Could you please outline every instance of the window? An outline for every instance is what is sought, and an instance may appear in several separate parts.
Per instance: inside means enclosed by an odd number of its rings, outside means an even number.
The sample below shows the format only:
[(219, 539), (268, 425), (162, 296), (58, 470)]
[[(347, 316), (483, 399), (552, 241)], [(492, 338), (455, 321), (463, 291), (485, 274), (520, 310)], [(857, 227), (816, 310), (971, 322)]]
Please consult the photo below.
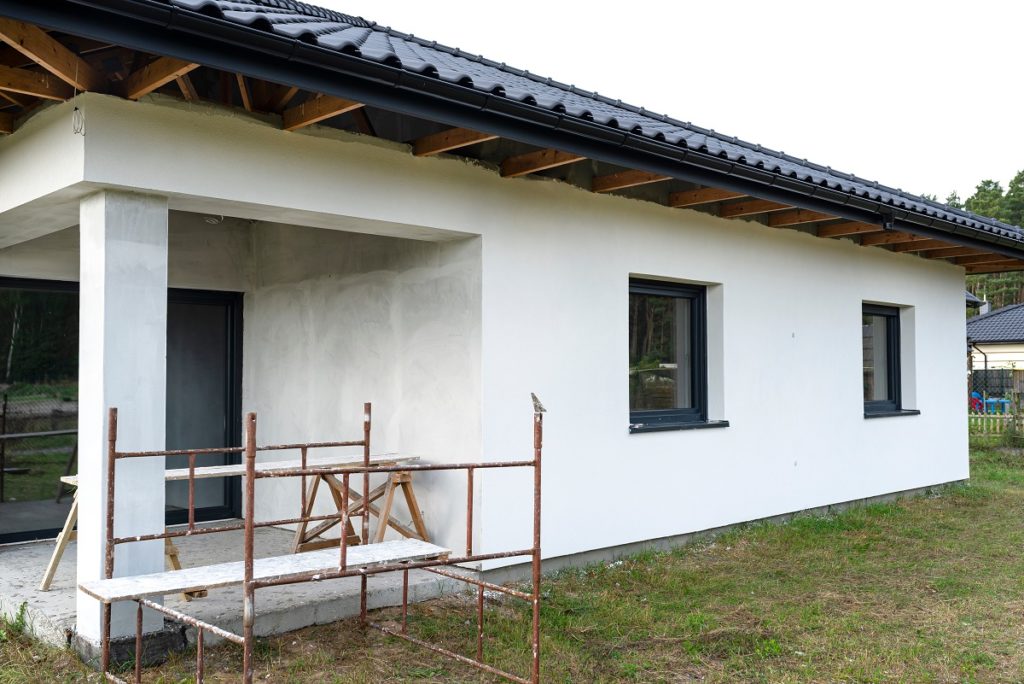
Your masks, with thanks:
[(635, 279), (631, 279), (629, 297), (629, 388), (630, 430), (634, 432), (672, 429), (707, 425), (706, 312), (706, 289), (701, 286)]
[(900, 313), (897, 308), (876, 305), (864, 304), (862, 314), (864, 415), (901, 413), (900, 370)]

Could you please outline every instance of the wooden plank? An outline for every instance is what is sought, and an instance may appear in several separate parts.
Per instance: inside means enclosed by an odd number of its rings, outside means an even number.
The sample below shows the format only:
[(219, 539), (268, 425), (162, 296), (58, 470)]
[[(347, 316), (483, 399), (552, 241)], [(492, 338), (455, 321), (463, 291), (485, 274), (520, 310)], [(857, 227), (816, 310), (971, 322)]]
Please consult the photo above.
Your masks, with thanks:
[(198, 68), (199, 64), (167, 57), (161, 57), (129, 75), (121, 85), (121, 94), (128, 99), (136, 100), (150, 93), (166, 84), (179, 78)]
[(81, 91), (101, 90), (106, 86), (106, 80), (102, 74), (69, 49), (36, 26), (8, 18), (0, 17), (0, 40), (35, 62), (66, 83)]
[(710, 187), (693, 190), (671, 193), (668, 200), (668, 207), (681, 208), (697, 206), (733, 199), (738, 199), (748, 196), (743, 193)]
[(635, 170), (627, 170), (613, 174), (595, 177), (592, 182), (592, 191), (598, 193), (604, 193), (652, 183), (670, 180), (670, 176)]
[(781, 211), (791, 209), (791, 205), (788, 205), (766, 200), (753, 199), (732, 204), (724, 205), (719, 208), (718, 215), (724, 218), (737, 218), (751, 216), (764, 213)]
[(312, 99), (284, 111), (283, 116), (283, 130), (293, 131), (334, 117), (364, 106), (362, 103), (327, 95), (323, 95)]
[(505, 159), (501, 164), (501, 176), (506, 177), (517, 177), (585, 160), (585, 157), (553, 149), (545, 149), (512, 157)]
[(12, 134), (14, 130), (14, 116), (7, 113), (0, 112), (0, 134)]
[(413, 142), (413, 155), (418, 156), (428, 156), (495, 139), (500, 136), (464, 128), (452, 128), (437, 133), (421, 137)]
[[(226, 465), (196, 467), (195, 472), (195, 479), (203, 479), (245, 476), (245, 464), (230, 464)], [(334, 468), (359, 467), (363, 465), (363, 458), (349, 456), (317, 459), (308, 459), (306, 468)], [(372, 466), (392, 465), (415, 462), (419, 458), (414, 456), (401, 456), (394, 454), (371, 455), (370, 462)], [(255, 465), (258, 472), (276, 471), (299, 468), (302, 463), (297, 459), (286, 461), (260, 462)], [(189, 468), (165, 470), (165, 481), (180, 481), (188, 479)], [(61, 476), (59, 481), (74, 487), (78, 487), (78, 475)]]
[(352, 117), (356, 124), (357, 130), (362, 134), (376, 137), (377, 135), (376, 131), (365, 110), (366, 109), (356, 109), (351, 112)]
[(271, 93), (267, 101), (266, 110), (274, 112), (282, 112), (296, 95), (300, 92), (298, 87), (280, 86), (275, 86), (277, 92)]
[(892, 245), (906, 243), (918, 242), (929, 239), (918, 235), (896, 231), (882, 231), (879, 226), (879, 233), (865, 236), (861, 241), (861, 246)]
[(983, 250), (968, 247), (958, 246), (949, 247), (925, 251), (922, 255), (928, 258), (941, 259), (957, 257), (963, 257), (984, 254)]
[(996, 262), (989, 264), (984, 264), (969, 266), (966, 267), (966, 274), (974, 274), (995, 273), (1024, 270), (1024, 261), (1014, 260), (1009, 260), (1002, 262)]
[(864, 235), (881, 232), (884, 229), (879, 225), (853, 221), (849, 221), (840, 223), (819, 227), (816, 233), (818, 237), (827, 238), (835, 238), (856, 235)]
[(978, 254), (980, 255), (964, 256), (953, 259), (955, 264), (962, 265), (974, 265), (988, 263), (1005, 261), (1009, 258), (1004, 255), (996, 254)]
[(767, 225), (774, 227), (785, 227), (817, 222), (832, 220), (838, 218), (831, 214), (803, 209), (796, 209), (791, 211), (779, 212), (768, 217)]
[(47, 72), (37, 72), (0, 65), (0, 90), (29, 95), (45, 99), (62, 101), (71, 98), (74, 93), (73, 88), (60, 79)]
[[(149, 574), (85, 582), (78, 586), (83, 592), (102, 601), (116, 601), (216, 588), (241, 584), (244, 578), (244, 560)], [(353, 569), (442, 557), (451, 554), (450, 550), (418, 539), (403, 538), (376, 544), (352, 546), (347, 551), (348, 566)], [(317, 573), (330, 573), (338, 570), (339, 553), (336, 545), (332, 548), (306, 553), (257, 559), (253, 563), (254, 579), (261, 580), (292, 578)]]
[(198, 94), (189, 76), (186, 74), (176, 79), (177, 84), (179, 87), (185, 100), (191, 102), (195, 102), (199, 100)]
[(242, 104), (244, 109), (249, 112), (253, 112), (253, 101), (245, 76), (241, 74), (235, 74)]
[(912, 242), (892, 245), (892, 251), (897, 252), (918, 252), (933, 249), (939, 249), (951, 247), (955, 247), (955, 244), (935, 239), (928, 238)]

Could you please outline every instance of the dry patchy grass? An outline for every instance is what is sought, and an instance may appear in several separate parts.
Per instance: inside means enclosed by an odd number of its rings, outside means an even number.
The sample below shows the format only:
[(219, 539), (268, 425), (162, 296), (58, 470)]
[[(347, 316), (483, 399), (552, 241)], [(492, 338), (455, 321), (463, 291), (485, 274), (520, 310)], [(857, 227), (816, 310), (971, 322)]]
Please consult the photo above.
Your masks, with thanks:
[[(1024, 680), (1024, 567), (1024, 455), (1018, 451), (975, 448), (972, 483), (913, 500), (861, 508), (834, 516), (798, 518), (785, 525), (750, 525), (706, 543), (667, 553), (652, 553), (563, 573), (546, 581), (542, 632), (544, 680), (556, 682), (1012, 682)], [(257, 678), (277, 682), (489, 682), (475, 672), (346, 620), (260, 641), (257, 650)], [(0, 643), (0, 683), (31, 681), (81, 681), (87, 673), (69, 654), (28, 642), (15, 634)], [(412, 632), (470, 654), (473, 650), (475, 625), (472, 599), (453, 597), (416, 606), (409, 625)], [(526, 673), (529, 615), (525, 605), (504, 601), (488, 614), (485, 654), (494, 664)], [(208, 651), (207, 681), (235, 682), (240, 668), (240, 649), (225, 645)], [(147, 682), (191, 682), (194, 665), (186, 653), (147, 673)], [(377, 613), (376, 620), (396, 620), (396, 610)]]

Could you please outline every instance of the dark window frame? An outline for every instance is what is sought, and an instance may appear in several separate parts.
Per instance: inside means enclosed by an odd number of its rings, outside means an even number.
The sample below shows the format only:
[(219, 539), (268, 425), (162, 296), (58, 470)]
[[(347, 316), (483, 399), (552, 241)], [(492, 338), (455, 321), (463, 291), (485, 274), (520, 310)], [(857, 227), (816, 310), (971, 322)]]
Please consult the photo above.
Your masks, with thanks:
[(707, 410), (708, 400), (707, 375), (707, 287), (700, 285), (635, 278), (629, 278), (629, 294), (644, 294), (689, 299), (691, 303), (690, 345), (691, 355), (690, 367), (692, 408), (683, 408), (630, 411), (630, 432), (642, 432), (690, 428), (708, 423)]
[(886, 374), (887, 394), (890, 398), (885, 400), (864, 400), (864, 416), (876, 416), (882, 414), (897, 414), (902, 413), (900, 333), (900, 309), (896, 307), (864, 303), (862, 307), (862, 326), (864, 316), (881, 316), (887, 319), (885, 346), (887, 358), (887, 370)]

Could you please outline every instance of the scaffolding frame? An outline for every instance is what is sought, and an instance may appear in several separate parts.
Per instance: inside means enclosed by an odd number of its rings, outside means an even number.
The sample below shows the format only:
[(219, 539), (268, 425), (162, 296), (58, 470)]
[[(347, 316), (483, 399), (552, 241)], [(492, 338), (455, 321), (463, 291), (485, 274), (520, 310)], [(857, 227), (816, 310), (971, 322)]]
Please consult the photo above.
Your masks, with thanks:
[[(117, 408), (109, 409), (107, 463), (105, 580), (114, 579), (114, 547), (123, 544), (244, 529), (243, 627), (241, 636), (143, 597), (129, 599), (137, 603), (135, 639), (134, 683), (142, 683), (143, 609), (148, 608), (177, 622), (196, 629), (196, 682), (204, 682), (204, 634), (208, 632), (243, 647), (242, 683), (252, 684), (254, 672), (253, 656), (256, 589), (355, 576), (360, 577), (360, 624), (405, 640), (462, 663), (515, 682), (536, 684), (540, 681), (541, 483), (544, 408), (533, 394), (533, 458), (529, 460), (427, 464), (374, 465), (370, 463), (371, 403), (364, 404), (362, 440), (256, 446), (256, 414), (252, 411), (245, 416), (245, 445), (241, 447), (146, 451), (119, 451), (117, 447)], [(371, 473), (458, 471), (466, 471), (466, 541), (464, 554), (453, 557), (448, 553), (424, 560), (394, 562), (372, 566), (350, 566), (348, 562), (349, 493), (351, 476), (361, 476), (363, 493), (368, 492)], [(188, 499), (188, 523), (186, 529), (131, 536), (115, 536), (114, 521), (117, 462), (122, 459), (185, 456), (189, 458)], [(533, 468), (533, 543), (530, 548), (484, 553), (474, 553), (473, 517), (474, 509), (474, 479), (475, 471), (502, 468)], [(476, 587), (477, 647), (474, 657), (463, 655), (408, 634), (408, 571), (420, 569)], [(338, 547), (339, 558), (336, 570), (284, 574), (259, 580), (254, 577), (255, 528), (338, 519), (341, 530)], [(484, 590), (493, 590), (532, 604), (531, 671), (525, 678), (484, 662)], [(197, 527), (195, 520), (195, 463), (197, 455), (211, 453), (243, 453), (245, 461), (245, 507), (242, 524)], [(306, 511), (306, 478), (324, 475), (342, 475), (342, 504), (340, 512), (322, 515), (305, 514), (300, 517), (257, 522), (255, 518), (255, 481), (265, 478), (302, 478), (302, 513)], [(400, 630), (369, 620), (367, 614), (368, 576), (388, 572), (403, 572), (403, 585)], [(529, 556), (531, 565), (531, 589), (528, 593), (448, 570), (455, 565)], [(362, 447), (363, 462), (360, 466), (326, 467), (309, 466), (307, 459), (310, 450), (339, 447)], [(101, 673), (107, 681), (123, 684), (129, 683), (110, 671), (112, 601), (79, 587), (102, 602), (101, 651)], [(258, 452), (297, 450), (301, 454), (299, 467), (260, 471), (255, 467)], [(369, 544), (369, 511), (361, 510), (360, 546)]]

